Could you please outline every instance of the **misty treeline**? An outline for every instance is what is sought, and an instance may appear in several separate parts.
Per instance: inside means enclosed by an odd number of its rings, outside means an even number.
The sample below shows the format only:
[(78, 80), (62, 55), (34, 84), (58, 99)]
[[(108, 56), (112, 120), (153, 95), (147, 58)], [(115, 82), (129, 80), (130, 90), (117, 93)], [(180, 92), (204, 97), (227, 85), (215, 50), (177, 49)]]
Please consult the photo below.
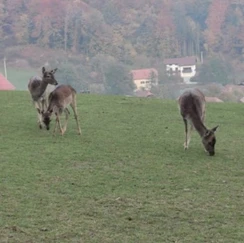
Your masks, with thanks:
[[(65, 58), (59, 62), (62, 67), (63, 73), (67, 80), (74, 80), (77, 86), (87, 86), (89, 79), (101, 84), (101, 88), (113, 93), (126, 93), (133, 88), (130, 75), (125, 75), (132, 69), (152, 67), (158, 68), (161, 83), (168, 81), (163, 69), (163, 62), (164, 58), (196, 55), (198, 57), (203, 56), (206, 61), (201, 74), (206, 74), (206, 70), (213, 69), (208, 63), (213, 63), (224, 70), (228, 67), (227, 79), (223, 80), (210, 72), (208, 79), (202, 77), (203, 82), (213, 81), (228, 83), (233, 79), (230, 66), (234, 66), (238, 71), (242, 71), (244, 31), (244, 5), (233, 3), (242, 1), (223, 0), (101, 0), (2, 0), (0, 4), (0, 39), (1, 55), (6, 55), (7, 51), (16, 46), (21, 47), (33, 46), (47, 50), (55, 50), (57, 54), (62, 52), (66, 54)], [(69, 60), (69, 54), (77, 57), (75, 61)], [(116, 70), (120, 70), (120, 75), (113, 74)], [(121, 87), (120, 81), (127, 85)], [(112, 81), (113, 77), (117, 77), (117, 81)]]

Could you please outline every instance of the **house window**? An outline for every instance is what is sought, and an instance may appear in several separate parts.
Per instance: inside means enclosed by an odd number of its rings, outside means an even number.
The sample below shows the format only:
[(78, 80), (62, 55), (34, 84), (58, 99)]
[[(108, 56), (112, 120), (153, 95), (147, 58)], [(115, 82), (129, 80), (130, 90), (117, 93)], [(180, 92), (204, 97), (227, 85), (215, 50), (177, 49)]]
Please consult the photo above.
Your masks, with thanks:
[(186, 67), (188, 68), (183, 68), (183, 71), (181, 72), (186, 73), (192, 73), (192, 71), (191, 67)]
[(141, 84), (145, 84), (145, 81), (141, 81)]

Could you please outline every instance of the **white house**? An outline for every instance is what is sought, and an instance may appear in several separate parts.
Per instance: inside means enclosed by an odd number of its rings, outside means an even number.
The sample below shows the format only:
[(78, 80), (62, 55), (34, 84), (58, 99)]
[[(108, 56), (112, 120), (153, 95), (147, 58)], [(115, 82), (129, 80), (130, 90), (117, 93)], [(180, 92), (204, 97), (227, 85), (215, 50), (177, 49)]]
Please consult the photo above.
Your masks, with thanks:
[(197, 82), (191, 82), (190, 79), (196, 75), (196, 67), (197, 61), (196, 57), (192, 56), (186, 56), (188, 57), (174, 58), (166, 59), (165, 58), (164, 63), (166, 67), (167, 74), (170, 76), (174, 75), (178, 75), (183, 79), (184, 83), (189, 84), (194, 84)]

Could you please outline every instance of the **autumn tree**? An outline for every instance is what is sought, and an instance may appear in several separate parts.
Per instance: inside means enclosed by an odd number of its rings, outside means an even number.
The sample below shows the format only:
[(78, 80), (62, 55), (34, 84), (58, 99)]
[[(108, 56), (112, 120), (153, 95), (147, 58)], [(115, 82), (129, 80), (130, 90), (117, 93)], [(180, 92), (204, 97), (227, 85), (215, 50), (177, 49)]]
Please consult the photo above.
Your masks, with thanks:
[(226, 13), (229, 5), (229, 0), (213, 0), (209, 7), (209, 12), (208, 17), (206, 21), (207, 28), (204, 33), (205, 39), (209, 49), (211, 50), (215, 50), (222, 42), (222, 37), (223, 39), (222, 32), (222, 28), (226, 17)]
[(206, 59), (204, 63), (200, 68), (199, 74), (196, 78), (196, 81), (204, 84), (209, 83), (215, 83), (225, 84), (230, 83), (233, 79), (233, 72), (231, 66), (228, 61), (221, 59), (223, 58), (215, 57), (211, 57), (207, 59)]
[(242, 55), (244, 51), (244, 24), (243, 20), (244, 16), (244, 5), (238, 4), (240, 5), (231, 5), (228, 10), (227, 16), (226, 17), (226, 21), (225, 25), (222, 30), (224, 38), (222, 49), (224, 52), (236, 57)]
[(5, 6), (3, 2), (1, 2), (0, 5), (0, 27), (1, 25), (0, 30), (0, 47), (1, 49), (4, 45), (4, 27), (5, 21), (4, 23), (5, 17), (5, 13), (4, 8)]
[(105, 71), (105, 89), (107, 94), (121, 95), (128, 94), (132, 94), (134, 87), (132, 80), (129, 74), (129, 70), (124, 66), (120, 64), (114, 64), (110, 66)]

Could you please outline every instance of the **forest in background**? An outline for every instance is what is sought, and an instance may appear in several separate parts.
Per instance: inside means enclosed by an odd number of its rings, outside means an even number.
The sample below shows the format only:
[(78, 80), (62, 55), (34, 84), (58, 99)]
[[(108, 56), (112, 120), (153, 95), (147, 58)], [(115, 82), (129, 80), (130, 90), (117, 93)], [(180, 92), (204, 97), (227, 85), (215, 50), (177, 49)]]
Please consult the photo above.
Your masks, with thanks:
[(155, 67), (159, 72), (160, 84), (166, 84), (174, 81), (165, 76), (163, 61), (167, 58), (196, 55), (199, 59), (203, 55), (203, 65), (199, 66), (199, 71), (195, 81), (206, 83), (238, 83), (242, 81), (244, 70), (243, 66), (244, 20), (244, 1), (238, 0), (112, 0), (2, 0), (0, 4), (0, 58), (6, 57), (10, 66), (20, 63), (39, 69), (44, 64), (59, 68), (59, 74), (63, 82), (72, 84), (78, 90), (91, 90), (95, 92), (117, 94), (130, 94), (134, 88), (128, 71), (135, 69)]

